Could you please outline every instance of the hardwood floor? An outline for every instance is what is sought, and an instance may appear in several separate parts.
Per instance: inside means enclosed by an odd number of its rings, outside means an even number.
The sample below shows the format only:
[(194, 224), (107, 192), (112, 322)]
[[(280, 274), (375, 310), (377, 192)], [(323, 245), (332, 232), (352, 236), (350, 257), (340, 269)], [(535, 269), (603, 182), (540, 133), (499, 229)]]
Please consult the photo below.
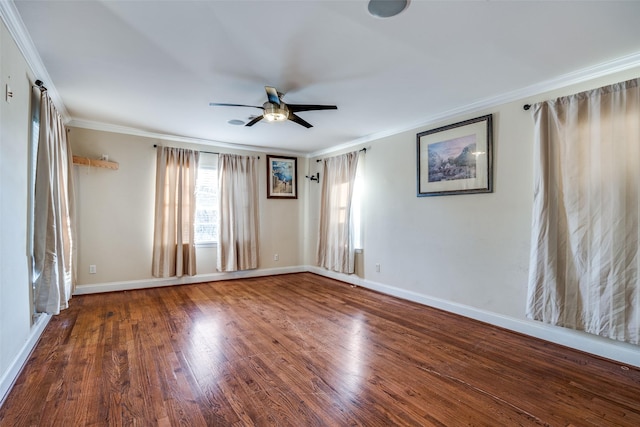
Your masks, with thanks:
[(481, 426), (547, 425), (554, 426), (640, 426), (640, 371), (464, 318), (308, 273), (74, 297), (68, 310), (53, 318), (0, 411), (0, 426), (269, 426), (346, 426), (350, 425)]

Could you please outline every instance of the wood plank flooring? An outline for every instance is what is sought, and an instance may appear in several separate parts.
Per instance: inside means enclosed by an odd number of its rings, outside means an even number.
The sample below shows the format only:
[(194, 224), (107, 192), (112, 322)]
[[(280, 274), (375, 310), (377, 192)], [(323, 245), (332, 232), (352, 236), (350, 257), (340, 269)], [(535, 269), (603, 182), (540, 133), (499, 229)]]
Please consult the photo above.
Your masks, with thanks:
[(640, 371), (572, 350), (416, 304), (387, 296), (308, 273), (74, 297), (68, 310), (53, 318), (0, 411), (0, 426), (386, 426), (395, 425), (422, 426), (640, 426)]

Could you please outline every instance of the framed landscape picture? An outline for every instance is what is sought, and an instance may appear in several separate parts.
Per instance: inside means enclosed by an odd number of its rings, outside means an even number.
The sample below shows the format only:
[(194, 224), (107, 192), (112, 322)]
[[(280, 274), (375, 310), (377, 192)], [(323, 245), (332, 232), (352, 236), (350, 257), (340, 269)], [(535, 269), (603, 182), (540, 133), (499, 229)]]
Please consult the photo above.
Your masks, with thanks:
[(417, 134), (417, 197), (477, 193), (487, 193), (492, 192), (492, 114), (423, 132)]
[(293, 199), (297, 199), (297, 158), (293, 157), (277, 156), (267, 155), (267, 198)]

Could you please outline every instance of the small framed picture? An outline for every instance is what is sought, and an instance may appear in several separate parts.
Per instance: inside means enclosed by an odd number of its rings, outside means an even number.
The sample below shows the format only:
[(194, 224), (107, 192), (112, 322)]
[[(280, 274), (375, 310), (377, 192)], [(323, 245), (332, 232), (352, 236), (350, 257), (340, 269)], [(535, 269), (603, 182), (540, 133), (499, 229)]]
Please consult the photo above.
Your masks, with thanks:
[(297, 199), (297, 158), (291, 157), (267, 155), (267, 198), (286, 199)]
[(492, 192), (492, 114), (423, 132), (417, 134), (417, 197)]

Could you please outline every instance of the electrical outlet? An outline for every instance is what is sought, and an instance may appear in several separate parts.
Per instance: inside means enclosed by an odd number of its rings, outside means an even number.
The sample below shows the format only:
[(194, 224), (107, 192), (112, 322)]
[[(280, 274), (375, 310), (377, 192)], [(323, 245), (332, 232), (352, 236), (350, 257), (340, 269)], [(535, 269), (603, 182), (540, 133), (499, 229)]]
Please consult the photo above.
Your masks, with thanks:
[(380, 272), (380, 263), (377, 263), (376, 262), (375, 267), (376, 272)]
[(277, 254), (274, 254), (274, 261), (278, 261), (279, 259), (279, 254), (275, 253)]
[(90, 265), (89, 268), (89, 274), (96, 274), (97, 272), (96, 265)]

